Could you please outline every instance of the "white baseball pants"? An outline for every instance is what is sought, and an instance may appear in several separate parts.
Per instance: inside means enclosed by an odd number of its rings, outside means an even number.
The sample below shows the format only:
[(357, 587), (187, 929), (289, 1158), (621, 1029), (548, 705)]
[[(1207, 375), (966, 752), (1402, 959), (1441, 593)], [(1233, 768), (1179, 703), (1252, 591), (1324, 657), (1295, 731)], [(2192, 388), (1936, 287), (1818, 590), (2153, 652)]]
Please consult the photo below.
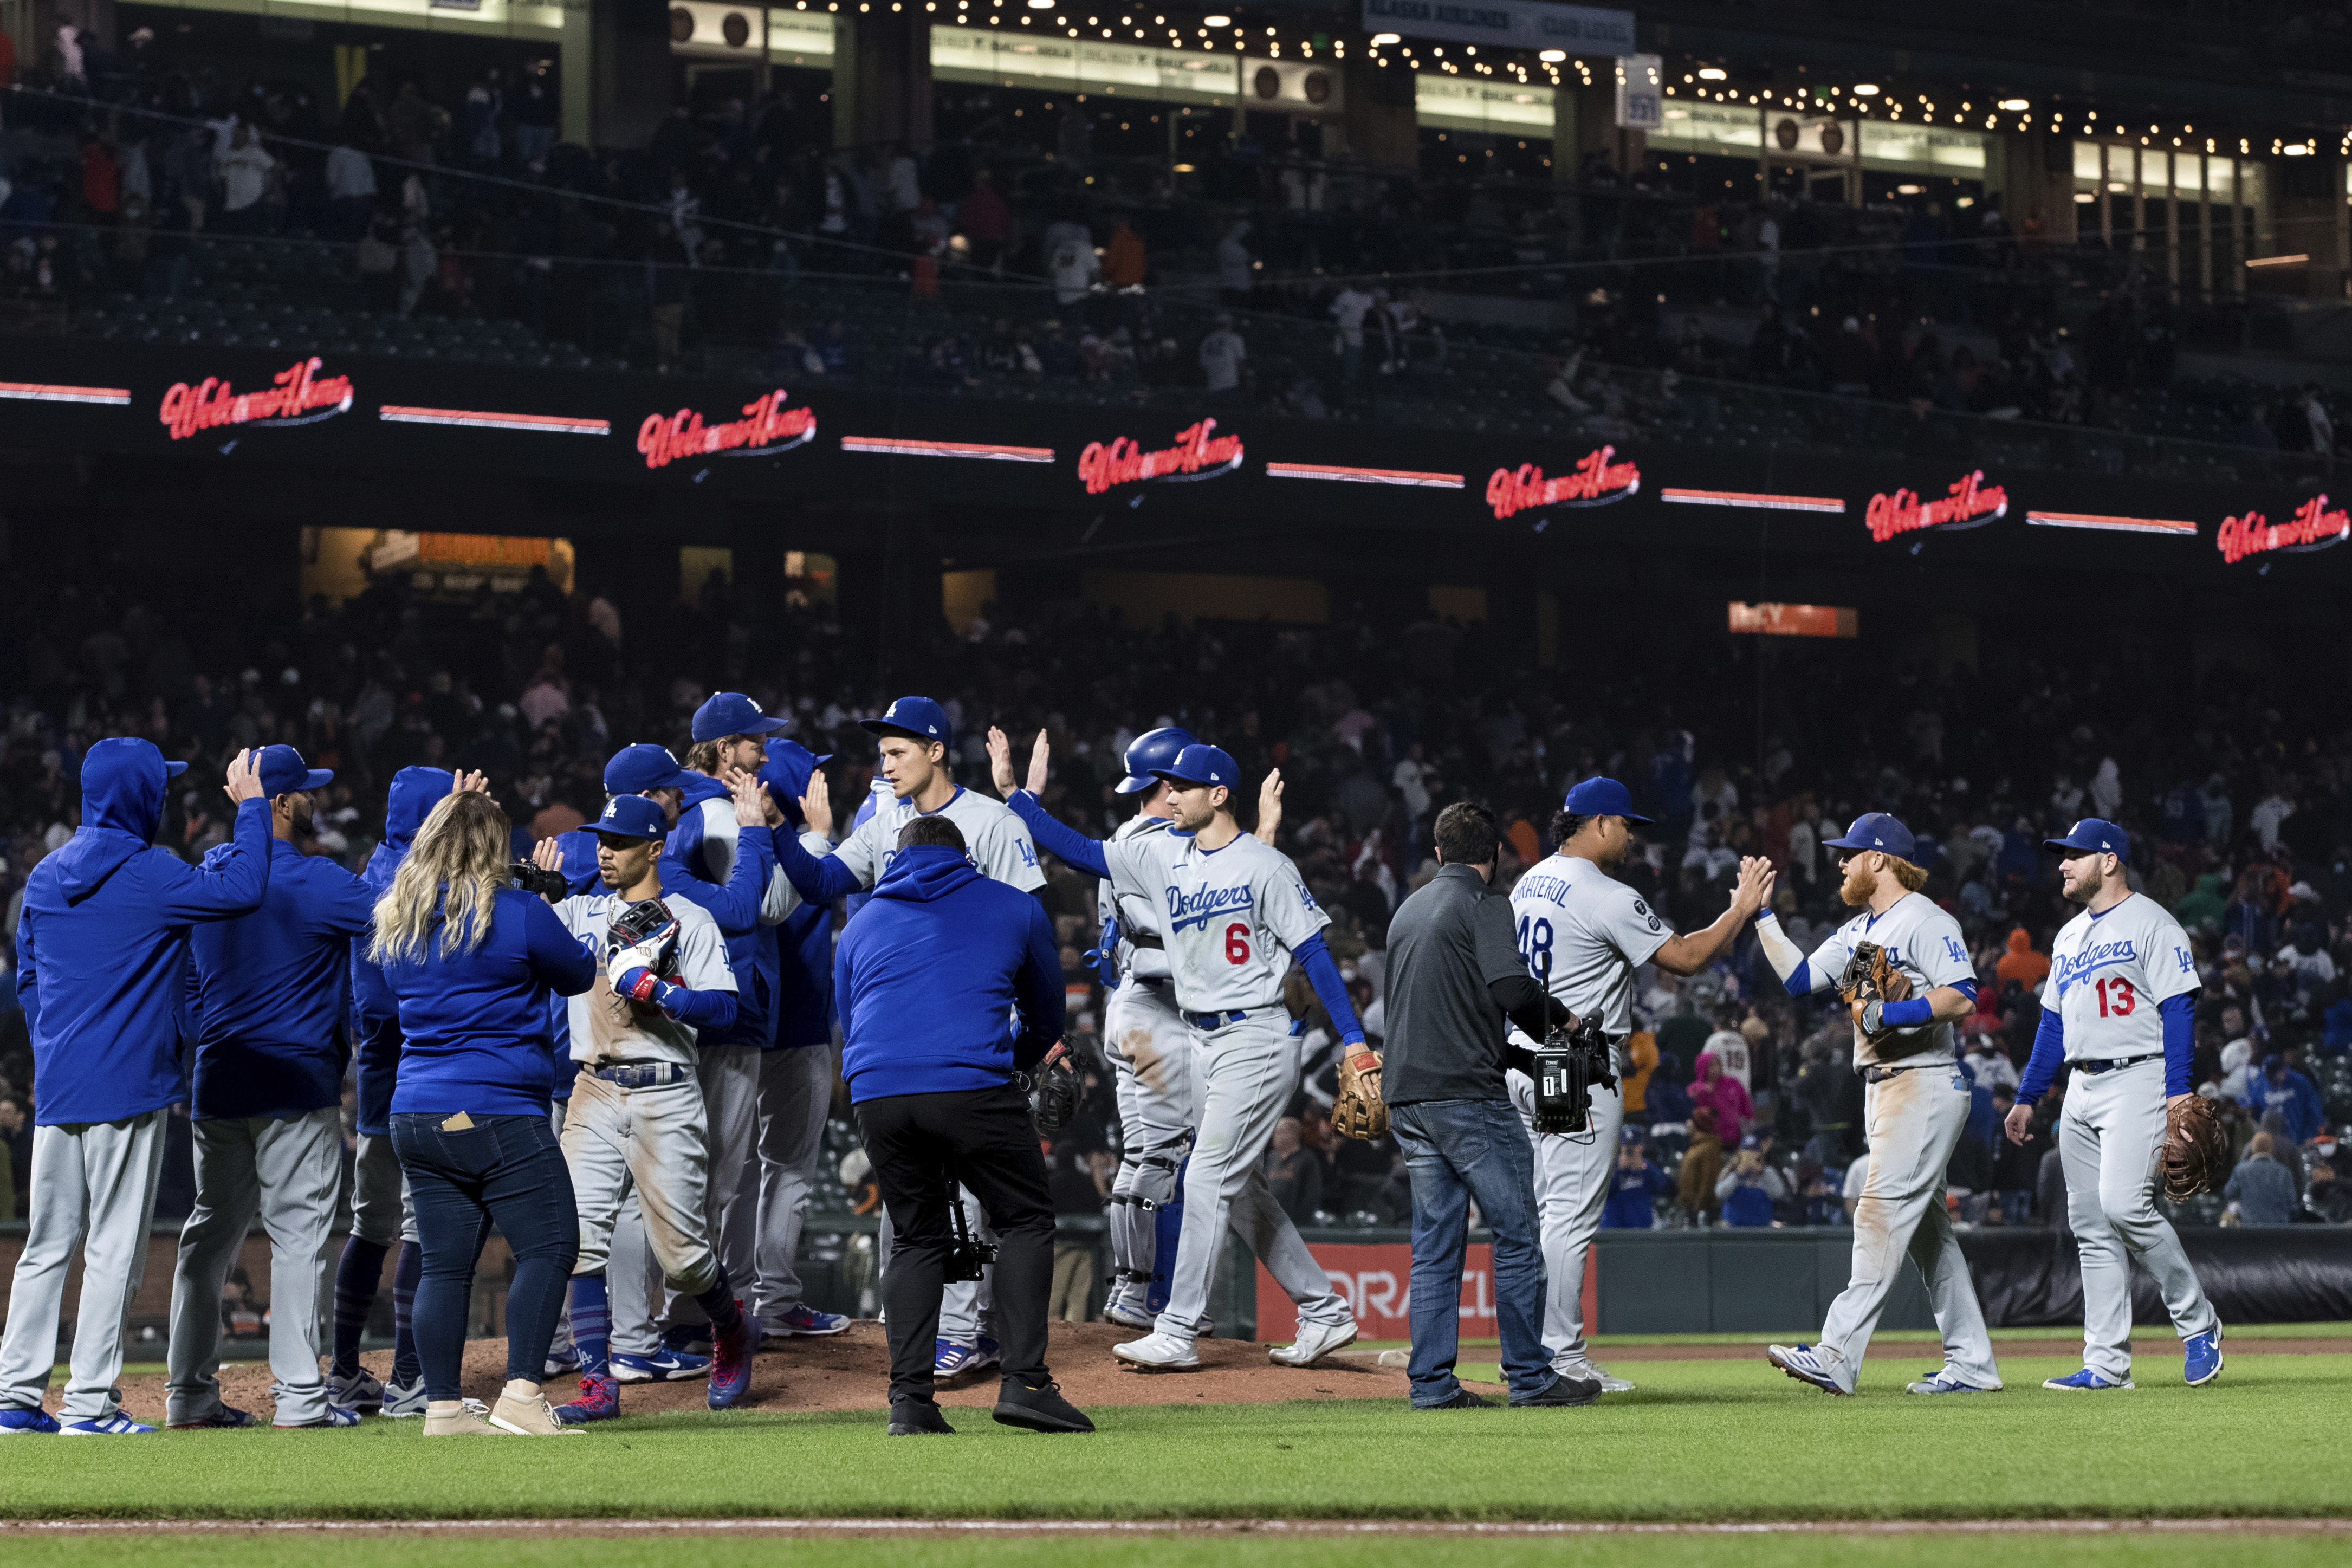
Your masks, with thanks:
[(2072, 1073), (2057, 1129), (2059, 1152), (2067, 1184), (2068, 1218), (2078, 1244), (2084, 1304), (2085, 1365), (2117, 1381), (2129, 1375), (2132, 1316), (2130, 1260), (2137, 1257), (2157, 1283), (2177, 1333), (2183, 1339), (2213, 1330), (2218, 1321), (2175, 1232), (2154, 1203), (2158, 1164), (2166, 1131), (2164, 1062), (2159, 1058), (2097, 1075)]
[(211, 1119), (192, 1122), (196, 1199), (181, 1235), (173, 1285), (167, 1363), (167, 1422), (202, 1420), (222, 1407), (217, 1379), (222, 1289), (257, 1212), (271, 1245), (268, 1337), (276, 1426), (307, 1426), (328, 1418), (328, 1392), (320, 1361), (320, 1316), (328, 1288), (329, 1246), (341, 1180), (340, 1109), (329, 1106), (294, 1118)]
[[(760, 1068), (754, 1182), (740, 1190), (727, 1232), (729, 1273), (753, 1299), (762, 1321), (772, 1321), (803, 1302), (803, 1286), (797, 1271), (797, 1256), (806, 1211), (818, 1179), (825, 1127), (838, 1075), (836, 1048), (829, 1042), (763, 1051)], [(736, 1272), (736, 1216), (754, 1219), (745, 1273)]]
[(1185, 1209), (1168, 1304), (1156, 1320), (1156, 1331), (1191, 1341), (1207, 1310), (1211, 1287), (1229, 1223), (1297, 1307), (1300, 1321), (1336, 1326), (1351, 1321), (1352, 1311), (1272, 1195), (1258, 1163), (1299, 1079), (1299, 1045), (1284, 1007), (1252, 1009), (1243, 1020), (1211, 1031), (1191, 1030), (1201, 1117), (1183, 1189)]
[(84, 1268), (62, 1417), (68, 1423), (107, 1418), (116, 1408), (111, 1391), (121, 1375), (128, 1310), (141, 1285), (162, 1162), (167, 1109), (118, 1122), (36, 1126), (29, 1175), (30, 1210), (25, 1246), (13, 1277), (5, 1336), (0, 1338), (0, 1406), (39, 1409), (52, 1373), (67, 1275), (75, 1249), (80, 1248)]
[(1591, 1246), (1598, 1230), (1612, 1177), (1624, 1114), (1622, 1087), (1592, 1088), (1590, 1133), (1538, 1134), (1535, 1128), (1534, 1083), (1524, 1072), (1507, 1072), (1507, 1085), (1534, 1148), (1535, 1187), (1542, 1251), (1547, 1277), (1542, 1342), (1551, 1354), (1554, 1368), (1565, 1371), (1589, 1359), (1582, 1312), (1582, 1289)]
[(581, 1231), (575, 1276), (605, 1273), (623, 1198), (635, 1195), (653, 1261), (677, 1289), (693, 1295), (711, 1287), (718, 1266), (709, 1240), (705, 1203), (708, 1166), (700, 1089), (693, 1079), (649, 1089), (625, 1089), (583, 1072), (570, 1101), (562, 1146), (572, 1183)]
[[(740, 1195), (756, 1203), (756, 1189), (746, 1181), (756, 1153), (759, 1085), (764, 1052), (748, 1044), (700, 1047), (698, 1074), (707, 1127), (708, 1152), (703, 1229), (739, 1298), (747, 1293), (754, 1279), (751, 1247), (743, 1245), (740, 1258), (725, 1253), (729, 1215)], [(660, 1324), (705, 1321), (706, 1316), (674, 1274), (664, 1286), (659, 1314)]]
[(1864, 1111), (1871, 1165), (1853, 1216), (1854, 1238), (1850, 1283), (1831, 1306), (1817, 1348), (1849, 1393), (1855, 1384), (1869, 1342), (1906, 1252), (1925, 1278), (1948, 1365), (1963, 1380), (1989, 1390), (2001, 1386), (1990, 1338), (1946, 1205), (1945, 1173), (1966, 1123), (1971, 1100), (1964, 1079), (1941, 1067), (1911, 1069), (1867, 1088)]
[(1174, 1198), (1176, 1173), (1198, 1119), (1191, 1034), (1174, 1003), (1172, 984), (1128, 975), (1105, 1006), (1103, 1041), (1113, 1071), (1121, 1132), (1121, 1158), (1107, 1213), (1114, 1270), (1107, 1305), (1123, 1304), (1132, 1312), (1143, 1312), (1157, 1259), (1157, 1209)]
[(387, 1247), (403, 1241), (417, 1244), (419, 1239), (412, 1194), (389, 1135), (357, 1135), (352, 1191), (352, 1233), (364, 1242)]

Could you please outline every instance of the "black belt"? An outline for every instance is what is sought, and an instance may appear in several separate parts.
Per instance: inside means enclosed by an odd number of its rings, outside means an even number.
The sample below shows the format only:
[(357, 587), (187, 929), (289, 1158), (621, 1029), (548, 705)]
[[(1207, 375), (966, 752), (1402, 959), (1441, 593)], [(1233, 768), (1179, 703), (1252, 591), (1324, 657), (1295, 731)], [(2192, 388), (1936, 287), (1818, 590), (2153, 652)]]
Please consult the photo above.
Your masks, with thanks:
[(2077, 1071), (2095, 1076), (2150, 1061), (2162, 1059), (2163, 1053), (2157, 1052), (2126, 1058), (2102, 1060), (2083, 1060), (2071, 1064)]
[(1129, 933), (1128, 940), (1132, 946), (1139, 949), (1164, 950), (1164, 942), (1158, 933), (1148, 932)]
[(652, 1063), (648, 1064), (623, 1064), (593, 1069), (592, 1077), (625, 1089), (645, 1089), (668, 1086), (687, 1081), (694, 1076), (693, 1069), (677, 1063)]
[(1885, 1081), (1902, 1074), (1932, 1067), (1939, 1068), (1948, 1064), (1938, 1062), (1893, 1067), (1870, 1066), (1864, 1069), (1863, 1076), (1867, 1083), (1874, 1084)]

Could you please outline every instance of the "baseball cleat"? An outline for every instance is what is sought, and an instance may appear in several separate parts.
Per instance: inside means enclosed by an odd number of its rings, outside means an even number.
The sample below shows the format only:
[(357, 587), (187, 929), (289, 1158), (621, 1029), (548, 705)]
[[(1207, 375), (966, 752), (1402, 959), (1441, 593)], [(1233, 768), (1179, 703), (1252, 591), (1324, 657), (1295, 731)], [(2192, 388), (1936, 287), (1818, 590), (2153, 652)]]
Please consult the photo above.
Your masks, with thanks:
[(661, 1348), (694, 1356), (708, 1357), (711, 1350), (711, 1329), (708, 1322), (673, 1325), (663, 1331), (659, 1341)]
[(1446, 1400), (1428, 1405), (1416, 1405), (1410, 1406), (1416, 1410), (1441, 1410), (1492, 1407), (1494, 1402), (1465, 1388), (1458, 1387), (1454, 1395)]
[(1034, 1387), (1010, 1376), (1003, 1381), (992, 1415), (996, 1422), (1041, 1433), (1090, 1433), (1096, 1429), (1090, 1419), (1066, 1400), (1053, 1381)]
[(0, 1436), (21, 1434), (48, 1435), (59, 1432), (59, 1423), (39, 1408), (0, 1407)]
[(740, 1312), (733, 1330), (716, 1334), (707, 1392), (708, 1407), (713, 1410), (726, 1410), (735, 1405), (748, 1390), (751, 1369), (754, 1342), (752, 1322)]
[(2221, 1347), (2222, 1330), (2218, 1321), (2214, 1329), (2206, 1333), (2191, 1336), (2184, 1342), (2185, 1363), (2185, 1380), (2189, 1386), (2203, 1386), (2217, 1378), (2223, 1370), (2223, 1358)]
[(1565, 1363), (1556, 1363), (1554, 1369), (1560, 1376), (1575, 1381), (1592, 1381), (1598, 1384), (1603, 1394), (1633, 1392), (1636, 1386), (1628, 1380), (1612, 1374), (1584, 1358)]
[(708, 1374), (711, 1363), (709, 1357), (664, 1348), (651, 1354), (613, 1353), (609, 1359), (613, 1377), (620, 1384), (683, 1381)]
[(1201, 1364), (1192, 1341), (1156, 1331), (1143, 1339), (1113, 1346), (1113, 1352), (1118, 1359), (1139, 1367), (1154, 1370), (1195, 1370)]
[(1806, 1345), (1785, 1346), (1769, 1345), (1768, 1360), (1785, 1373), (1836, 1395), (1851, 1396), (1853, 1391), (1842, 1384), (1816, 1347)]
[(331, 1404), (323, 1416), (313, 1421), (302, 1423), (273, 1423), (273, 1429), (280, 1431), (330, 1429), (356, 1426), (362, 1424), (362, 1418), (358, 1412)]
[(58, 1429), (60, 1436), (123, 1436), (153, 1434), (156, 1426), (141, 1423), (118, 1409), (107, 1416), (66, 1423)]
[(2132, 1390), (2137, 1386), (2128, 1377), (2114, 1379), (2085, 1366), (2079, 1371), (2067, 1376), (2045, 1381), (2042, 1386), (2049, 1390), (2065, 1392), (2105, 1391), (2110, 1390)]
[(950, 1378), (1001, 1363), (1001, 1348), (995, 1341), (982, 1334), (975, 1345), (967, 1345), (944, 1338), (935, 1341), (935, 1357), (934, 1373), (936, 1378)]
[(555, 1420), (565, 1425), (583, 1425), (591, 1422), (615, 1419), (620, 1415), (617, 1385), (610, 1376), (587, 1375), (581, 1379), (579, 1398), (553, 1408)]
[(1318, 1324), (1301, 1321), (1296, 1341), (1287, 1346), (1271, 1347), (1268, 1352), (1269, 1360), (1276, 1363), (1296, 1367), (1306, 1367), (1322, 1356), (1352, 1343), (1359, 1336), (1359, 1327), (1352, 1318), (1339, 1324)]
[(1118, 1303), (1107, 1305), (1103, 1313), (1104, 1320), (1126, 1327), (1149, 1331), (1156, 1326), (1156, 1314), (1122, 1301)]
[(906, 1400), (892, 1405), (887, 1433), (890, 1437), (930, 1434), (953, 1435), (955, 1429), (948, 1423), (934, 1402), (927, 1400)]
[(1922, 1380), (1908, 1384), (1906, 1393), (1922, 1395), (1978, 1394), (2001, 1391), (1998, 1384), (1990, 1387), (1969, 1383), (1958, 1376), (1948, 1365), (1937, 1370)]
[(331, 1374), (329, 1382), (329, 1403), (333, 1405), (363, 1411), (380, 1409), (385, 1395), (384, 1384), (362, 1369), (351, 1375)]
[(1543, 1407), (1568, 1407), (1588, 1405), (1597, 1401), (1601, 1394), (1601, 1386), (1596, 1379), (1574, 1379), (1565, 1376), (1555, 1376), (1552, 1382), (1537, 1394), (1524, 1397), (1513, 1397), (1508, 1401), (1511, 1408)]
[(167, 1429), (174, 1431), (217, 1428), (226, 1429), (249, 1428), (258, 1425), (257, 1419), (249, 1413), (219, 1404), (205, 1415), (184, 1421), (167, 1421)]
[(582, 1363), (576, 1349), (561, 1351), (551, 1350), (543, 1363), (542, 1371), (543, 1378), (551, 1379), (580, 1373)]
[(847, 1315), (821, 1311), (802, 1304), (772, 1317), (762, 1319), (762, 1341), (803, 1337), (822, 1337), (843, 1333), (853, 1321)]
[(393, 1380), (384, 1385), (379, 1414), (387, 1418), (399, 1419), (425, 1415), (427, 1403), (425, 1380), (421, 1372), (412, 1383), (404, 1384)]

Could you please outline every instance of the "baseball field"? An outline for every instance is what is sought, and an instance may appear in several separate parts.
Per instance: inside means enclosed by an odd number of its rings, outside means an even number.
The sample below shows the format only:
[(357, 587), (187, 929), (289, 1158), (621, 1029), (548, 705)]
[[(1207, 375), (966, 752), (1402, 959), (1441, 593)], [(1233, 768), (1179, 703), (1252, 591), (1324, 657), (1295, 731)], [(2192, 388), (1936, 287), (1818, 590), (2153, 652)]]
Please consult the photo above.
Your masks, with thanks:
[[(1415, 1413), (1402, 1399), (1402, 1381), (1366, 1359), (1332, 1373), (1240, 1372), (1202, 1384), (1181, 1377), (1075, 1369), (1090, 1388), (1133, 1389), (1137, 1404), (1090, 1399), (1100, 1430), (1090, 1437), (1044, 1438), (1001, 1427), (979, 1405), (950, 1405), (954, 1437), (888, 1440), (877, 1408), (793, 1408), (789, 1398), (720, 1415), (688, 1407), (647, 1411), (576, 1436), (532, 1443), (423, 1443), (412, 1424), (373, 1420), (352, 1432), (210, 1432), (106, 1442), (11, 1442), (0, 1450), (0, 1550), (12, 1568), (63, 1568), (65, 1552), (132, 1550), (158, 1566), (810, 1562), (879, 1535), (919, 1549), (928, 1563), (986, 1568), (1049, 1551), (1056, 1563), (1718, 1562), (1727, 1550), (1745, 1564), (1976, 1562), (1988, 1551), (2064, 1550), (2072, 1565), (2178, 1562), (2184, 1547), (2214, 1563), (2342, 1561), (2352, 1530), (2338, 1462), (2341, 1413), (2352, 1402), (2352, 1324), (2318, 1324), (2237, 1331), (2218, 1386), (2190, 1391), (2179, 1383), (2180, 1361), (2167, 1334), (2141, 1340), (2129, 1394), (2068, 1395), (2041, 1390), (2080, 1358), (2054, 1353), (2048, 1333), (2005, 1335), (1999, 1395), (1919, 1399), (1902, 1391), (1938, 1359), (1933, 1343), (1885, 1335), (1872, 1354), (1858, 1398), (1835, 1399), (1780, 1376), (1743, 1340), (1649, 1341), (1597, 1347), (1638, 1390), (1584, 1409)], [(815, 1373), (760, 1358), (787, 1394)], [(1208, 1398), (1239, 1374), (1264, 1384), (1240, 1402)], [(677, 1406), (699, 1385), (670, 1385)]]

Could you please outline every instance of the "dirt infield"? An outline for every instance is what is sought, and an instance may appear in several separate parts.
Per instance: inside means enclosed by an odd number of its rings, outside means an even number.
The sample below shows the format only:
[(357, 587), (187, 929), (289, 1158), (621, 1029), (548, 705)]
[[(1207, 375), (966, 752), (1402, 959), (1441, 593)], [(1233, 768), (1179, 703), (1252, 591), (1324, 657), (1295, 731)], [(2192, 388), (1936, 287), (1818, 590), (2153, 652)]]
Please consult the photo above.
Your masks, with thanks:
[(1162, 1536), (1454, 1536), (1797, 1535), (1828, 1537), (2254, 1534), (2282, 1536), (2352, 1536), (2352, 1519), (2242, 1518), (2141, 1521), (2010, 1520), (1892, 1521), (1559, 1522), (1270, 1520), (1210, 1521), (1084, 1521), (719, 1519), (699, 1520), (547, 1520), (377, 1521), (0, 1521), (0, 1541), (60, 1536), (262, 1535), (297, 1534), (458, 1536), (473, 1538), (687, 1536), (823, 1539), (867, 1538)]
[[(1079, 1406), (1207, 1403), (1226, 1404), (1335, 1398), (1406, 1398), (1408, 1382), (1402, 1372), (1381, 1369), (1368, 1358), (1332, 1358), (1306, 1370), (1270, 1363), (1264, 1344), (1219, 1339), (1199, 1341), (1201, 1371), (1180, 1373), (1126, 1371), (1110, 1353), (1112, 1345), (1138, 1337), (1137, 1331), (1108, 1323), (1055, 1324), (1050, 1330), (1049, 1363), (1066, 1395)], [(887, 1406), (887, 1352), (883, 1327), (864, 1320), (838, 1337), (794, 1340), (788, 1349), (757, 1355), (747, 1407), (814, 1410), (877, 1410)], [(624, 1386), (622, 1408), (631, 1414), (706, 1408), (705, 1383), (700, 1380)], [(226, 1365), (220, 1374), (224, 1402), (268, 1421), (274, 1408), (267, 1364)], [(481, 1339), (467, 1343), (462, 1384), (467, 1395), (494, 1401), (505, 1380), (506, 1342)], [(165, 1413), (164, 1379), (152, 1374), (122, 1379), (123, 1404), (142, 1419), (160, 1420)], [(944, 1406), (993, 1405), (1000, 1377), (992, 1368), (944, 1386), (937, 1396)], [(562, 1376), (547, 1384), (550, 1398), (560, 1404), (576, 1393), (577, 1379)], [(386, 1352), (362, 1358), (380, 1378), (391, 1370)], [(62, 1397), (62, 1386), (51, 1387), (48, 1405), (55, 1412)]]

